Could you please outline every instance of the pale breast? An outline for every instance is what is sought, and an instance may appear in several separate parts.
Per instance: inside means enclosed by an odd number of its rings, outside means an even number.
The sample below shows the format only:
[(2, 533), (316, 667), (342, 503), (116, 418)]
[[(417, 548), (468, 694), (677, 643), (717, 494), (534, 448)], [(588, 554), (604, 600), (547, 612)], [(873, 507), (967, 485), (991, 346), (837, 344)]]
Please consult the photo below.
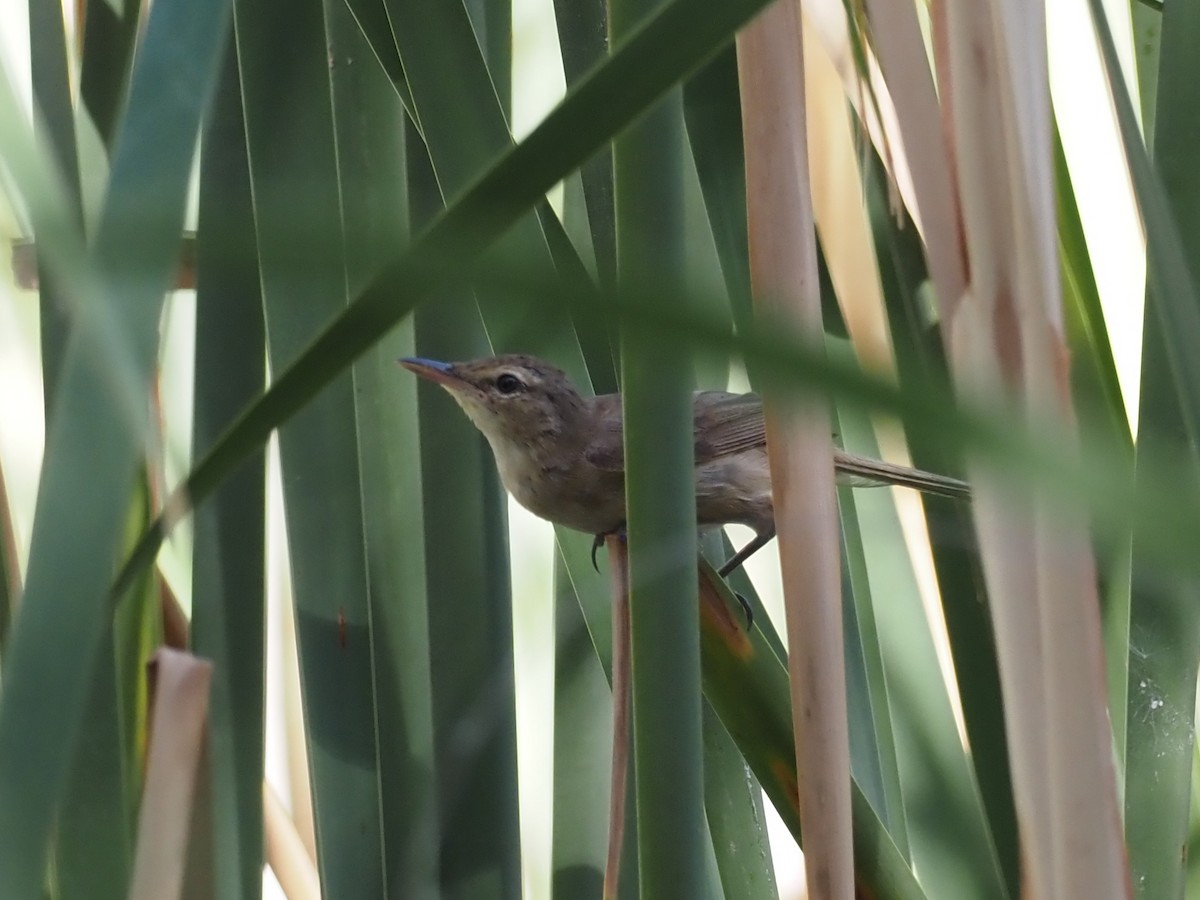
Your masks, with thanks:
[(522, 506), (541, 518), (589, 534), (603, 534), (619, 528), (625, 521), (623, 473), (598, 470), (578, 454), (565, 459), (543, 459), (527, 447), (502, 449), (492, 444), (502, 482), (507, 490)]

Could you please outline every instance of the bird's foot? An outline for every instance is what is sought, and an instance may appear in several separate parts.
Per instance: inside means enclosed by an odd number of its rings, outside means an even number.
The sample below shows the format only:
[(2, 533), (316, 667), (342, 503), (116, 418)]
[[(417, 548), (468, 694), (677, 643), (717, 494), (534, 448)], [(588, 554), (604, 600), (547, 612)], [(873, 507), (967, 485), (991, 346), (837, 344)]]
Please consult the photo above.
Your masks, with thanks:
[(597, 534), (594, 536), (591, 550), (591, 559), (594, 569), (598, 572), (597, 552), (609, 536), (616, 535), (624, 539), (626, 535), (624, 523), (617, 528), (610, 531)]
[(775, 530), (772, 526), (770, 529), (760, 532), (718, 570), (720, 577), (724, 578), (740, 567), (747, 559), (764, 546), (775, 536)]

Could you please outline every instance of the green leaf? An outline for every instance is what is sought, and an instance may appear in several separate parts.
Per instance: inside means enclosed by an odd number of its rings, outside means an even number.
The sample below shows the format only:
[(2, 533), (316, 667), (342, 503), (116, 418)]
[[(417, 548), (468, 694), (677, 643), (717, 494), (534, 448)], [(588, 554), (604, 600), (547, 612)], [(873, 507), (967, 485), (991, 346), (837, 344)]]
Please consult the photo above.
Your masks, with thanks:
[[(608, 52), (607, 8), (605, 0), (555, 0), (554, 10), (566, 83), (569, 90), (604, 59)], [(611, 147), (605, 146), (584, 162), (578, 172), (597, 277), (600, 284), (612, 288), (616, 279), (616, 260)], [(563, 206), (569, 207), (571, 196), (569, 182)], [(563, 218), (570, 224), (570, 210), (565, 209)]]
[[(620, 329), (622, 405), (625, 460), (626, 523), (612, 522), (609, 527), (627, 529), (634, 784), (638, 819), (638, 864), (643, 897), (704, 897), (710, 889), (705, 864), (711, 845), (703, 811), (703, 755), (699, 644), (696, 605), (696, 504), (693, 468), (693, 427), (690, 361), (678, 348), (668, 351), (636, 329)], [(685, 263), (685, 243), (682, 109), (678, 92), (669, 93), (614, 141), (613, 155), (617, 280), (646, 278), (652, 272), (680, 276)], [(629, 34), (654, 7), (656, 0), (609, 0), (610, 29), (617, 41)], [(658, 303), (680, 302), (664, 296)]]
[[(280, 430), (279, 442), (302, 686), (323, 891), (334, 898), (384, 894), (385, 863), (371, 625), (371, 597), (367, 580), (357, 423), (351, 374), (343, 371), (315, 401)], [(322, 324), (345, 307), (349, 280), (360, 284), (367, 274), (348, 268), (330, 78), (344, 62), (327, 30), (325, 5), (319, 0), (297, 4), (267, 0), (240, 0), (236, 5), (237, 37), (269, 354), (275, 372), (297, 356)], [(295, 240), (296, 195), (303, 189), (309, 226), (302, 241)]]
[[(75, 227), (82, 227), (81, 185), (63, 11), (59, 5), (29, 0), (30, 71), (34, 102), (41, 115), (39, 124), (44, 126), (44, 136)], [(48, 421), (52, 412), (69, 330), (67, 299), (63, 296), (54, 271), (39, 253), (38, 277), (39, 281), (40, 338), (42, 363), (44, 402)]]
[(716, 863), (725, 897), (740, 900), (777, 900), (778, 894), (768, 836), (761, 786), (711, 706), (706, 702), (703, 709), (705, 807)]
[[(484, 172), (495, 156), (511, 146), (512, 141), (505, 115), (470, 20), (461, 6), (431, 0), (388, 0), (389, 10), (428, 151), (443, 198), (452, 197)], [(484, 318), (491, 347), (497, 351), (519, 350), (563, 358), (564, 363), (581, 383), (586, 383), (586, 373), (578, 359), (578, 348), (568, 315), (558, 309), (538, 322), (499, 313)], [(550, 263), (546, 241), (537, 216), (526, 214), (491, 252), (502, 258), (536, 259)], [(441, 38), (436, 45), (424, 36), (431, 31)], [(559, 243), (558, 253), (570, 253), (570, 245)]]
[[(264, 847), (262, 793), (264, 738), (265, 642), (265, 463), (260, 453), (245, 461), (206, 506), (196, 512), (194, 527), (191, 647), (196, 654), (213, 661), (209, 716), (209, 751), (202, 765), (211, 766), (213, 881), (222, 897), (253, 899), (261, 896)], [(265, 335), (238, 60), (231, 33), (202, 148), (198, 228), (193, 457), (204, 454), (237, 411), (265, 385)]]
[(505, 120), (511, 119), (512, 101), (512, 53), (513, 37), (512, 26), (513, 12), (510, 0), (465, 0), (465, 6), (488, 69), (501, 113)]
[[(421, 427), (420, 464), (424, 497), (424, 536), (433, 701), (434, 745), (438, 784), (442, 887), (447, 896), (476, 896), (470, 891), (487, 889), (502, 897), (518, 897), (520, 890), (511, 602), (508, 566), (507, 507), (489, 447), (458, 407), (439, 387), (424, 383), (417, 388)], [(421, 355), (441, 359), (470, 358), (488, 354), (488, 341), (476, 306), (460, 298), (421, 308), (415, 317), (416, 348)], [(442, 208), (428, 157), (413, 139), (409, 147), (409, 193), (415, 230)]]
[[(125, 766), (117, 667), (115, 655), (117, 645), (110, 627), (90, 680), (91, 687), (82, 730), (58, 815), (53, 856), (53, 878), (56, 897), (65, 900), (119, 900), (127, 895), (132, 865), (135, 807), (129, 803), (129, 777), (136, 773)], [(134, 594), (145, 594), (144, 578)]]
[[(1183, 898), (1187, 856), (1179, 851), (1186, 846), (1189, 821), (1197, 671), (1200, 660), (1200, 612), (1196, 577), (1163, 573), (1148, 559), (1141, 539), (1134, 539), (1132, 556), (1132, 584), (1128, 638), (1127, 705), (1125, 712), (1125, 826), (1130, 868), (1136, 896), (1143, 898)], [(1150, 306), (1161, 301), (1153, 294), (1147, 297), (1137, 464), (1139, 476), (1155, 468), (1154, 451), (1181, 436), (1181, 416), (1171, 376), (1165, 364), (1165, 341)], [(1195, 479), (1195, 470), (1186, 476)]]
[(378, 63), (386, 74), (400, 100), (415, 123), (415, 109), (392, 33), (387, 10), (384, 0), (345, 0)]
[[(55, 836), (53, 877), (59, 898), (87, 900), (125, 897), (129, 888), (149, 717), (147, 665), (162, 640), (160, 589), (156, 572), (145, 572), (118, 606), (92, 675), (89, 700), (65, 795), (59, 809)], [(127, 547), (144, 530), (151, 517), (151, 489), (147, 475), (140, 476), (124, 530)]]
[[(608, 828), (608, 805), (604, 800), (610, 792), (612, 741), (612, 692), (581, 612), (580, 603), (560, 554), (556, 553), (554, 574), (555, 608), (555, 685), (553, 791), (552, 896), (561, 897), (599, 898), (602, 888), (606, 861)], [(635, 873), (636, 865), (622, 866), (623, 874)]]
[[(442, 555), (425, 542), (425, 512), (435, 494), (424, 494), (419, 456), (424, 424), (418, 421), (417, 385), (399, 371), (395, 359), (416, 353), (413, 323), (407, 322), (392, 330), (353, 370), (368, 587), (371, 598), (371, 652), (374, 662), (376, 718), (379, 738), (382, 819), (388, 897), (437, 897), (439, 889), (439, 835), (431, 656), (454, 660), (454, 648), (431, 646), (426, 571), (437, 566)], [(403, 111), (383, 71), (355, 63), (366, 55), (365, 40), (337, 3), (329, 3), (327, 13), (335, 64), (333, 79), (342, 205), (350, 291), (356, 290), (398, 246), (409, 241), (408, 155)]]
[(81, 114), (86, 115), (100, 142), (102, 151), (111, 153), (118, 131), (119, 122), (125, 106), (140, 23), (141, 4), (135, 0), (112, 0), (89, 7), (84, 22), (83, 49), (80, 77)]
[[(95, 321), (79, 327), (64, 360), (55, 415), (49, 423), (24, 602), (11, 642), (0, 714), (0, 846), (5, 847), (5, 865), (0, 868), (0, 895), (31, 898), (40, 892), (54, 806), (63, 789), (75, 741), (83, 721), (89, 679), (102, 646), (110, 608), (106, 598), (148, 419), (145, 408), (127, 409), (122, 384), (109, 381), (104, 352), (90, 342)], [(198, 122), (214, 78), (228, 7), (222, 0), (163, 0), (153, 8), (132, 86), (130, 112), (122, 123), (122, 137), (97, 235), (91, 284), (107, 291), (113, 319), (131, 352), (123, 365), (144, 399), (154, 365), (161, 297), (172, 279)], [(83, 316), (104, 316), (104, 308), (83, 312)]]
[(10, 505), (6, 488), (3, 467), (0, 465), (0, 666), (5, 661), (14, 610), (14, 602), (19, 594), (20, 586), (19, 563), (17, 555), (15, 535), (13, 529), (13, 512)]
[(735, 49), (730, 45), (685, 82), (683, 94), (687, 132), (719, 260), (734, 318), (740, 328), (752, 319), (745, 190), (743, 141), (741, 127), (741, 112)]
[[(1125, 749), (1125, 816), (1130, 868), (1136, 896), (1147, 898), (1183, 898), (1187, 873), (1186, 859), (1192, 779), (1197, 670), (1200, 663), (1200, 587), (1195, 578), (1165, 575), (1146, 558), (1144, 541), (1134, 539), (1132, 561), (1132, 586), (1128, 638), (1128, 696)], [(1194, 355), (1194, 344), (1185, 352), (1174, 330), (1185, 315), (1196, 318), (1198, 296), (1171, 278), (1190, 278), (1194, 287), (1200, 240), (1200, 178), (1195, 169), (1195, 150), (1200, 131), (1199, 93), (1195, 47), (1200, 35), (1200, 10), (1184, 5), (1164, 7), (1153, 146), (1155, 173), (1143, 172), (1143, 180), (1135, 184), (1146, 222), (1151, 279), (1146, 299), (1136, 467), (1139, 479), (1156, 470), (1156, 454), (1175, 444), (1195, 443), (1200, 400), (1179, 364), (1179, 353)], [(1129, 130), (1124, 130), (1128, 154), (1144, 164), (1143, 151)], [(1155, 260), (1178, 249), (1187, 256), (1173, 264)], [(1196, 480), (1196, 459), (1188, 471), (1175, 472), (1176, 477)]]
[(1139, 91), (1140, 109), (1144, 131), (1149, 146), (1155, 130), (1159, 68), (1159, 52), (1163, 19), (1161, 4), (1157, 9), (1148, 3), (1131, 0), (1130, 7), (1134, 53)]
[[(740, 608), (731, 593), (707, 564), (702, 567), (702, 592), (717, 591), (719, 605), (703, 595), (701, 603), (701, 643), (705, 695), (790, 831), (802, 845), (796, 789), (795, 753), (791, 725), (791, 710), (785, 662), (776, 655), (769, 640), (757, 626), (747, 633), (739, 625)], [(857, 882), (866, 896), (899, 900), (926, 896), (861, 789), (852, 784), (854, 846)]]

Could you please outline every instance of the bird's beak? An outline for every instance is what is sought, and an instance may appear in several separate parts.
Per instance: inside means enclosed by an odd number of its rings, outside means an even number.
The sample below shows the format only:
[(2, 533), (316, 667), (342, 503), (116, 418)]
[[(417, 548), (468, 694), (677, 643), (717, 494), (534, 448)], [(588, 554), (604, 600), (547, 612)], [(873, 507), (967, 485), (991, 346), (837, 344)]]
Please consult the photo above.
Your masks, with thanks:
[(426, 379), (445, 386), (453, 386), (462, 384), (462, 379), (455, 374), (453, 365), (445, 362), (421, 358), (401, 358), (396, 361), (405, 368)]

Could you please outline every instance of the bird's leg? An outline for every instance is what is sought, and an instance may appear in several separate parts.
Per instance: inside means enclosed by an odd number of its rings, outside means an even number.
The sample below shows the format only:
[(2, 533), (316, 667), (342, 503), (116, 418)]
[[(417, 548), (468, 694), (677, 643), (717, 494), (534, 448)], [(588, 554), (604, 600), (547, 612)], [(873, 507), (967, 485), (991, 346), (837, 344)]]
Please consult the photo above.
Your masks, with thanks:
[(591, 559), (594, 569), (598, 572), (597, 552), (604, 543), (607, 537), (611, 535), (624, 535), (625, 529), (625, 522), (611, 531), (596, 534), (594, 537), (591, 552)]
[(772, 539), (776, 535), (773, 525), (769, 530), (759, 533), (718, 570), (719, 575), (724, 578), (737, 569), (751, 556)]

